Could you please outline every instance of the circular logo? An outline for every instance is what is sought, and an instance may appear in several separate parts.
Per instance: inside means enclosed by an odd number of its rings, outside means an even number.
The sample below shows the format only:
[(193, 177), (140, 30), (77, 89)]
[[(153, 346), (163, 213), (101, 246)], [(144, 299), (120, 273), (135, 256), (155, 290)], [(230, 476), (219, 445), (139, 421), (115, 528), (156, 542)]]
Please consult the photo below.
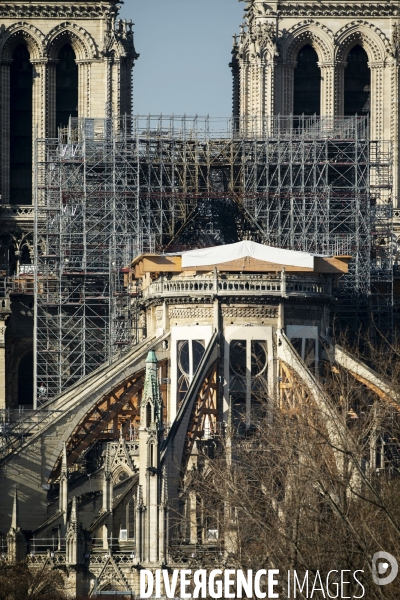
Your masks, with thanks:
[[(374, 583), (381, 586), (391, 584), (398, 575), (398, 562), (391, 554), (386, 552), (381, 551), (374, 554), (372, 561), (372, 575)], [(390, 572), (388, 574), (389, 568), (391, 568)]]

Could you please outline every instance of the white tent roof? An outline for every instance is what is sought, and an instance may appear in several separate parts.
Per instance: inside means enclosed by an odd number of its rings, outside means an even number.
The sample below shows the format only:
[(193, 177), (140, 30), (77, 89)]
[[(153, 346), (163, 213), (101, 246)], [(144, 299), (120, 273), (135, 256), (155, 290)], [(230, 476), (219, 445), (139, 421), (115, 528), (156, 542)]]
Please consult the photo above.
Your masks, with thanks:
[(189, 251), (182, 253), (182, 267), (192, 267), (205, 266), (223, 263), (247, 257), (251, 257), (258, 260), (272, 263), (276, 263), (283, 266), (291, 266), (309, 268), (314, 268), (314, 255), (309, 253), (289, 250), (259, 244), (252, 241), (242, 241), (237, 243), (226, 245), (208, 248)]

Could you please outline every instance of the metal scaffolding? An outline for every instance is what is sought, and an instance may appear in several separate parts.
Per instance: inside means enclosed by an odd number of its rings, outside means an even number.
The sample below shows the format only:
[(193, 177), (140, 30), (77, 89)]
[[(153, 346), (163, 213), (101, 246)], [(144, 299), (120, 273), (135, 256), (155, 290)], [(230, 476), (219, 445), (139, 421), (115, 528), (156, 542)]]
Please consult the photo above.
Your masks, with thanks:
[(349, 325), (354, 326), (372, 310), (380, 327), (390, 328), (392, 309), (391, 226), (391, 144), (370, 141), (368, 118), (276, 117), (261, 119), (220, 119), (152, 116), (117, 119), (72, 119), (68, 131), (61, 132), (60, 139), (37, 141), (35, 235), (36, 362), (38, 405), (59, 393), (104, 362), (111, 361), (134, 342), (135, 325), (124, 283), (124, 271), (135, 254), (196, 245), (210, 245), (250, 239), (281, 247), (324, 254), (351, 254), (350, 274), (342, 278), (340, 310)]
[(35, 349), (37, 402), (38, 406), (66, 389), (99, 366), (119, 356), (132, 342), (131, 302), (124, 284), (124, 269), (137, 252), (137, 205), (138, 173), (134, 140), (113, 135), (112, 125), (104, 121), (100, 132), (93, 121), (82, 122), (83, 134), (78, 138), (71, 128), (66, 140), (38, 140), (37, 145), (35, 216)]

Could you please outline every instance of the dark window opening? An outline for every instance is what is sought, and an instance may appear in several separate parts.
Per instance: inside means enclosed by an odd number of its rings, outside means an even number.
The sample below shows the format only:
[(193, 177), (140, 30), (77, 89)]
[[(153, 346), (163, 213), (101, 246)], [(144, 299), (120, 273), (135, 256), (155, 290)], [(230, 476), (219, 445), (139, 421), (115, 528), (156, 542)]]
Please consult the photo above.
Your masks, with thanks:
[(318, 56), (316, 52), (310, 45), (305, 45), (299, 52), (297, 58), (297, 65), (294, 71), (294, 98), (293, 115), (320, 115), (321, 78), (321, 72), (318, 63)]
[(32, 126), (32, 98), (33, 68), (30, 62), (30, 55), (25, 45), (21, 44), (16, 47), (13, 53), (10, 71), (10, 204), (32, 205), (32, 145), (33, 141)]
[(22, 358), (19, 365), (18, 376), (18, 404), (25, 406), (33, 406), (33, 352), (29, 352)]
[(344, 94), (344, 114), (347, 116), (358, 114), (359, 115), (369, 115), (370, 108), (371, 73), (368, 64), (368, 55), (361, 46), (357, 45), (350, 50), (347, 59), (347, 66), (345, 69)]
[(135, 502), (133, 498), (128, 502), (126, 513), (127, 511), (127, 521), (128, 539), (133, 539), (134, 537), (135, 521)]
[(152, 406), (150, 402), (148, 402), (146, 408), (146, 427), (150, 427), (150, 426), (152, 422)]
[(58, 58), (56, 82), (56, 126), (64, 128), (68, 126), (70, 116), (73, 117), (78, 117), (78, 67), (76, 63), (76, 56), (71, 46), (67, 43), (60, 51)]

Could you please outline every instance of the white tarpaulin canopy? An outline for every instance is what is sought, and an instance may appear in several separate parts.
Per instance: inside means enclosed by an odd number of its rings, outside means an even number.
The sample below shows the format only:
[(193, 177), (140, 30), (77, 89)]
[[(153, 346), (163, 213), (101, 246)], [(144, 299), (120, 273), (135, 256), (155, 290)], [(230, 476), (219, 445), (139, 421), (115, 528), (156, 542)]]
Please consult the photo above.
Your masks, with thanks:
[(304, 267), (312, 269), (314, 266), (314, 255), (309, 253), (289, 250), (268, 246), (251, 241), (242, 241), (237, 243), (208, 248), (189, 251), (182, 253), (182, 267), (194, 267), (205, 266), (224, 263), (247, 257), (251, 257), (257, 260), (278, 264), (284, 266)]

